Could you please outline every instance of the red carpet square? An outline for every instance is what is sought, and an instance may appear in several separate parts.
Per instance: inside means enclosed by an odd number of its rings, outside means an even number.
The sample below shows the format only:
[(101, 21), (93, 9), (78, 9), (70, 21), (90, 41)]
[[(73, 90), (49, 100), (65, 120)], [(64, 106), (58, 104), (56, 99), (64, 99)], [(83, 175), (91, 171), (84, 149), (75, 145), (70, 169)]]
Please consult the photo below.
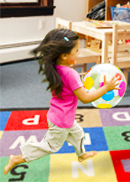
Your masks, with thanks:
[[(128, 163), (129, 162), (121, 162), (124, 161), (130, 160), (130, 150), (119, 150), (117, 151), (110, 151), (110, 152), (112, 159), (115, 170), (117, 176), (118, 182), (130, 182), (130, 170), (128, 171), (129, 168)], [(127, 172), (126, 170), (127, 168)]]
[(36, 110), (34, 111), (12, 111), (7, 124), (5, 128), (5, 131), (18, 130), (31, 130), (44, 129), (48, 129), (47, 116), (46, 117), (48, 110)]

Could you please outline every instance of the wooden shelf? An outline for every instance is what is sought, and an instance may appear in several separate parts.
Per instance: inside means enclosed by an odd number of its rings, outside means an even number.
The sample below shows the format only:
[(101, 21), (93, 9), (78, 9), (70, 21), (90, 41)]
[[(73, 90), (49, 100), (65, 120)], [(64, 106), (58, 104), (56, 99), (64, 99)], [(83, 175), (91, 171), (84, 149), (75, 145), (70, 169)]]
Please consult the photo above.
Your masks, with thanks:
[(123, 5), (127, 3), (129, 1), (123, 0), (106, 0), (106, 16), (105, 14), (106, 20), (112, 20), (110, 9), (110, 6), (116, 6), (118, 4), (123, 4)]
[[(105, 0), (106, 5), (105, 20), (112, 20), (110, 9), (110, 6), (115, 6), (120, 3), (120, 4), (124, 4), (123, 5), (127, 3), (129, 1), (127, 0)], [(96, 5), (104, 1), (102, 0), (87, 0), (86, 14)]]

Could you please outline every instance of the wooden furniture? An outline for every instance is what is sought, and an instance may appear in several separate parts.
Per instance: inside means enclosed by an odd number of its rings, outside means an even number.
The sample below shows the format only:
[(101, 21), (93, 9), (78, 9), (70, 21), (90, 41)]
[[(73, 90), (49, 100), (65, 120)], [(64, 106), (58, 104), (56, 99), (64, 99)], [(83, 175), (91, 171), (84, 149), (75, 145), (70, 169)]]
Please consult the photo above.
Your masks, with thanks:
[(63, 18), (56, 17), (56, 22), (55, 27), (57, 28), (61, 28), (70, 29), (71, 31), (72, 27), (72, 22), (67, 20), (61, 19)]
[(101, 53), (102, 48), (102, 44), (101, 40), (97, 39), (93, 38), (95, 37), (86, 36), (85, 39), (86, 37), (86, 47), (91, 50), (98, 53)]
[(111, 63), (115, 65), (121, 69), (124, 69), (124, 74), (126, 78), (127, 84), (128, 82), (128, 73), (130, 70), (130, 45), (129, 41), (127, 44), (127, 41), (130, 37), (130, 24), (125, 26), (119, 25), (114, 25), (113, 28), (112, 48), (112, 52), (110, 60), (110, 64)]
[[(94, 51), (98, 53), (101, 53), (101, 44), (100, 40), (98, 40), (92, 37), (88, 36), (84, 37), (86, 38), (86, 44), (87, 48), (89, 48)], [(104, 1), (102, 0), (87, 0), (86, 5), (86, 16), (92, 8), (98, 4)], [(88, 20), (88, 18), (85, 19)], [(98, 41), (98, 45), (97, 43)]]
[[(125, 4), (129, 1), (127, 0), (105, 0), (106, 9), (105, 14), (105, 20), (112, 20), (110, 8), (110, 6), (116, 6), (118, 4)], [(87, 42), (87, 47), (91, 48), (90, 49), (95, 51), (96, 52), (101, 52), (102, 46), (102, 42), (101, 44), (100, 40), (98, 40), (92, 37), (88, 36), (86, 36)], [(86, 16), (90, 10), (95, 6), (104, 1), (102, 0), (87, 0), (86, 3)], [(94, 47), (93, 46), (93, 42), (95, 46), (95, 44), (97, 44), (98, 41), (98, 46)], [(87, 17), (86, 20), (88, 20)]]
[(86, 16), (92, 8), (102, 2), (104, 1), (102, 0), (87, 0), (86, 3)]
[[(105, 0), (106, 5), (105, 20), (112, 20), (110, 9), (110, 6), (116, 6), (118, 4), (125, 4), (129, 1), (127, 0)], [(96, 5), (102, 2), (104, 0), (87, 0), (86, 3), (86, 14)]]
[[(99, 64), (101, 61), (101, 57), (100, 53), (97, 53), (86, 48), (79, 48), (79, 51), (80, 53), (77, 59), (76, 60), (76, 65), (73, 66), (73, 68), (78, 67), (82, 67), (82, 72), (86, 72), (87, 70), (87, 65), (88, 63), (92, 63)], [(62, 19), (58, 17), (56, 19), (56, 28), (62, 28), (60, 27), (70, 29), (72, 28), (72, 22), (67, 20)]]
[(129, 1), (127, 0), (105, 0), (106, 4), (106, 8), (105, 19), (108, 20), (112, 20), (110, 8), (110, 6), (116, 6), (118, 4), (123, 4), (123, 5), (127, 3)]
[(92, 37), (96, 39), (101, 40), (102, 44), (101, 60), (102, 63), (104, 63), (108, 61), (108, 45), (109, 41), (112, 41), (112, 28), (101, 28), (99, 29), (88, 25), (87, 21), (82, 21), (80, 22), (72, 22), (72, 30), (85, 35), (89, 37)]
[[(102, 63), (107, 63), (108, 61), (109, 44), (109, 42), (112, 42), (112, 37), (113, 31), (112, 27), (110, 28), (96, 28), (88, 25), (87, 21), (84, 21), (80, 22), (72, 22), (72, 30), (83, 34), (87, 36), (88, 36), (101, 40), (102, 44), (101, 62)], [(127, 31), (127, 34), (129, 40), (130, 35), (130, 31)], [(120, 34), (122, 35), (121, 31)], [(120, 23), (119, 21), (118, 23)], [(121, 23), (122, 25), (122, 22)]]
[[(72, 22), (61, 18), (60, 17), (56, 17), (55, 26), (57, 28), (66, 28), (71, 30), (72, 28)], [(85, 35), (78, 33), (79, 38), (82, 39), (86, 39)]]

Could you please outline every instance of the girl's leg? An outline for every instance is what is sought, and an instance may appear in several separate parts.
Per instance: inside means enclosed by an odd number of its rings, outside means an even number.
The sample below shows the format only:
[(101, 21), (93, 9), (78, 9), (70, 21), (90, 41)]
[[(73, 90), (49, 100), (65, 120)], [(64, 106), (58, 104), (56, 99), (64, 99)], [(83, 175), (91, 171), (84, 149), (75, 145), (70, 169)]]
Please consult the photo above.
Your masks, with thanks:
[(6, 174), (15, 166), (21, 163), (26, 162), (30, 162), (34, 160), (38, 159), (42, 157), (58, 151), (62, 146), (67, 137), (68, 133), (68, 132), (66, 129), (60, 128), (56, 126), (52, 123), (49, 121), (48, 120), (49, 128), (46, 134), (42, 140), (41, 142), (33, 143), (28, 143), (20, 147), (22, 154), (17, 156), (11, 155), (8, 163), (6, 167), (5, 165), (5, 169), (4, 174)]
[(74, 146), (76, 153), (78, 157), (78, 161), (81, 162), (86, 159), (90, 157), (93, 157), (98, 153), (94, 151), (89, 152), (85, 152), (84, 143), (83, 145), (84, 136), (84, 132), (81, 126), (75, 121), (73, 126), (74, 127), (70, 128), (69, 134), (66, 141), (70, 143)]
[(8, 163), (5, 167), (4, 170), (4, 174), (7, 175), (10, 170), (17, 165), (21, 163), (27, 162), (25, 161), (26, 160), (22, 158), (22, 154), (20, 155), (16, 155), (18, 156), (12, 155), (10, 155)]
[(62, 128), (56, 126), (48, 120), (49, 129), (48, 130), (44, 137), (41, 141), (42, 142), (31, 143), (27, 143), (22, 146), (20, 146), (21, 152), (23, 154), (23, 158), (27, 161), (25, 162), (30, 162), (34, 160), (36, 160), (42, 157), (49, 155), (58, 151), (62, 146), (66, 140), (68, 133), (68, 131), (66, 129)]

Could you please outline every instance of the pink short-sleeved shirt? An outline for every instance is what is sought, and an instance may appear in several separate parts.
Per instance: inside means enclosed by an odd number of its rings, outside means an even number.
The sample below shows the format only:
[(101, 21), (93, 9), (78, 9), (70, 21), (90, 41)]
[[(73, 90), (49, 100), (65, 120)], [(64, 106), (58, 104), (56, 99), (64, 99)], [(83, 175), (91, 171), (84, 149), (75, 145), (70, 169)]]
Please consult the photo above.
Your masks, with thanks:
[(59, 127), (64, 128), (68, 128), (72, 127), (74, 122), (76, 110), (77, 108), (78, 99), (73, 92), (75, 90), (83, 86), (83, 84), (80, 79), (78, 72), (71, 68), (67, 66), (63, 66), (57, 65), (55, 66), (58, 73), (60, 75), (62, 79), (63, 86), (61, 94), (61, 98), (56, 97), (58, 96), (53, 95), (51, 100), (50, 101), (50, 106), (49, 110), (47, 114), (47, 118), (54, 124)]

